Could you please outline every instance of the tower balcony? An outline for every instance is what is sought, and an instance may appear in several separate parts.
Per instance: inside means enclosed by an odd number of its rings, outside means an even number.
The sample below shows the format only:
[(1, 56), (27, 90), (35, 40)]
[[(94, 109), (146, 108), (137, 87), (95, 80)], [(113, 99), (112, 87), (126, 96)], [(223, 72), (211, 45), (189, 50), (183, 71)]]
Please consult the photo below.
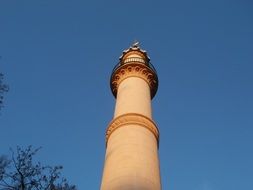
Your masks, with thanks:
[(157, 73), (155, 68), (151, 63), (149, 57), (145, 58), (137, 56), (130, 56), (126, 57), (120, 58), (120, 62), (116, 65), (115, 66), (112, 71), (111, 76), (110, 82), (111, 90), (114, 96), (117, 97), (117, 90), (119, 83), (114, 81), (119, 80), (126, 77), (121, 77), (124, 75), (128, 77), (129, 77), (129, 73), (131, 76), (135, 76), (137, 75), (147, 81), (150, 86), (151, 97), (152, 99), (155, 95), (157, 91), (158, 85), (158, 80)]
[(143, 64), (149, 68), (157, 75), (156, 69), (155, 68), (148, 59), (148, 61), (146, 61), (142, 58), (138, 57), (130, 57), (128, 58), (127, 58), (121, 61), (117, 64), (115, 66), (112, 71), (112, 74), (123, 65), (134, 63), (136, 63)]

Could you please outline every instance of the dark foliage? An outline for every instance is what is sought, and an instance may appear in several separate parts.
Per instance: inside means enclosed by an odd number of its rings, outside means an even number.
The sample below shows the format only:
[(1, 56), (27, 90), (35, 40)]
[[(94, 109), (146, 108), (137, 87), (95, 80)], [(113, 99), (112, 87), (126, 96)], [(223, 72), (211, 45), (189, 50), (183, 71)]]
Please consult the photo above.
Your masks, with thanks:
[(2, 73), (0, 73), (0, 111), (3, 106), (3, 94), (9, 90), (8, 85), (4, 84), (3, 79), (4, 78)]
[(12, 154), (10, 158), (4, 156), (0, 156), (0, 190), (76, 190), (75, 186), (68, 183), (66, 179), (61, 176), (62, 166), (45, 166), (38, 162), (33, 162), (33, 157), (35, 156), (39, 149), (33, 149), (31, 145), (25, 149), (21, 149), (20, 147), (17, 147), (16, 153), (11, 149)]

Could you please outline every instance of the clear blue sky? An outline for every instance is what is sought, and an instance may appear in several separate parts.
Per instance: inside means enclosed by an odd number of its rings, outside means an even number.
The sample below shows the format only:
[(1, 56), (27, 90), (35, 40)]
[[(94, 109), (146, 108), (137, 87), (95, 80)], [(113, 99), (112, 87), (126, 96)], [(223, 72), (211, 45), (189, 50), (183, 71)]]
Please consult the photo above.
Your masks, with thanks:
[(143, 49), (147, 50), (153, 64), (157, 70), (160, 82), (158, 92), (153, 101), (154, 118), (159, 127), (161, 135), (159, 152), (163, 190), (248, 190), (253, 188), (253, 38), (253, 3), (249, 0), (219, 0), (207, 1), (197, 0), (162, 1), (132, 0), (126, 1), (110, 0), (106, 1), (60, 0), (50, 0), (36, 1), (32, 0), (18, 1), (0, 0), (0, 69), (5, 75), (5, 81), (10, 85), (10, 90), (5, 97), (5, 106), (0, 117), (0, 154), (9, 154), (9, 147), (30, 145), (43, 147), (38, 156), (43, 163), (64, 165), (64, 175), (81, 190), (88, 189), (99, 189), (103, 167), (105, 150), (105, 130), (113, 115), (115, 101), (109, 89), (109, 78), (112, 70), (123, 50), (129, 47), (135, 38), (140, 41)]

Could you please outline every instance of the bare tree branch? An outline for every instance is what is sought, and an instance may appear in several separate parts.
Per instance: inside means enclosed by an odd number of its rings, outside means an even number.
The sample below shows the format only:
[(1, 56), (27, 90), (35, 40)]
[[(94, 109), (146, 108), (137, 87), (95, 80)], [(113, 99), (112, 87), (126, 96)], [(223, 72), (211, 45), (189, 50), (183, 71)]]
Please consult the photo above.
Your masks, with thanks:
[(11, 160), (3, 156), (0, 157), (0, 190), (76, 190), (76, 186), (68, 184), (67, 180), (61, 176), (62, 166), (43, 166), (40, 162), (34, 163), (33, 158), (40, 149), (41, 148), (33, 149), (31, 145), (25, 149), (22, 149), (18, 146), (15, 153), (11, 148)]
[(4, 84), (3, 80), (4, 78), (4, 76), (1, 72), (0, 74), (0, 111), (2, 109), (3, 105), (3, 101), (4, 97), (3, 94), (7, 92), (8, 92), (9, 89), (8, 85)]

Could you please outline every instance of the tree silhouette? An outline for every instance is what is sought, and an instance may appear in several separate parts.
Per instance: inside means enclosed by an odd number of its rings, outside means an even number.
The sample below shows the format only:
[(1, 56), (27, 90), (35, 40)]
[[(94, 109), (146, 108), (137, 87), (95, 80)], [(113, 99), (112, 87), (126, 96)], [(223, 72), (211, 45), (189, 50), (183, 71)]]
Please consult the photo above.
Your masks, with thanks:
[(76, 187), (74, 185), (70, 185), (65, 178), (61, 176), (61, 171), (63, 167), (61, 166), (45, 166), (38, 162), (34, 163), (33, 158), (40, 149), (40, 148), (35, 149), (29, 146), (25, 149), (21, 149), (18, 145), (16, 152), (11, 149), (12, 154), (10, 158), (4, 156), (0, 156), (0, 190), (76, 190)]
[(8, 85), (4, 84), (3, 80), (4, 76), (1, 72), (0, 75), (0, 111), (2, 109), (3, 105), (3, 94), (9, 90)]

